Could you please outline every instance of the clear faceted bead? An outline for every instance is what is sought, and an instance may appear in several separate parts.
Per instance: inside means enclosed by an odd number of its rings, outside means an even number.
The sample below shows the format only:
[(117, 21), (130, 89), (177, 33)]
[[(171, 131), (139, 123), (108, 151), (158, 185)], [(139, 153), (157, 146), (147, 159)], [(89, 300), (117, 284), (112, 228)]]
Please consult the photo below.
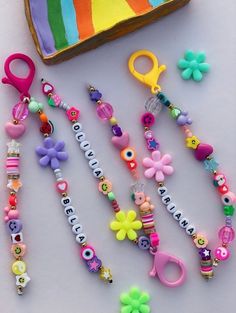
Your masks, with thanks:
[(161, 110), (162, 109), (162, 105), (160, 101), (156, 96), (153, 96), (148, 99), (147, 99), (145, 103), (145, 107), (146, 111), (147, 111), (153, 114), (153, 115), (157, 115)]

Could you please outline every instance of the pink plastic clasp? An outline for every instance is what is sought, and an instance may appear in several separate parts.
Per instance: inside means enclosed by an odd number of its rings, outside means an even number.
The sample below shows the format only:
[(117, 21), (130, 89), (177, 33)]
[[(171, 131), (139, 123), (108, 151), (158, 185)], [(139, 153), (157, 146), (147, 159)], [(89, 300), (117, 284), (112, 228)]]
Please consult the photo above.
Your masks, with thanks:
[[(154, 255), (154, 260), (153, 267), (149, 274), (152, 278), (153, 277), (157, 276), (161, 282), (163, 284), (168, 287), (177, 287), (181, 285), (185, 282), (186, 276), (186, 270), (185, 266), (181, 260), (176, 257), (170, 255), (166, 253), (157, 251), (151, 251), (151, 254)], [(177, 280), (173, 281), (167, 280), (165, 276), (165, 267), (166, 267), (168, 263), (172, 263), (176, 264), (179, 268), (180, 272), (180, 276)]]
[[(29, 97), (30, 99), (29, 90), (31, 85), (34, 77), (35, 71), (35, 66), (31, 58), (26, 55), (20, 53), (16, 53), (11, 55), (6, 59), (4, 66), (6, 77), (2, 78), (2, 83), (5, 84), (9, 84), (16, 88), (20, 93), (21, 95), (21, 99), (22, 101), (24, 97)], [(19, 77), (15, 75), (11, 72), (10, 67), (11, 62), (15, 61), (16, 60), (20, 60), (24, 61), (27, 65), (29, 69), (29, 72), (27, 77)]]

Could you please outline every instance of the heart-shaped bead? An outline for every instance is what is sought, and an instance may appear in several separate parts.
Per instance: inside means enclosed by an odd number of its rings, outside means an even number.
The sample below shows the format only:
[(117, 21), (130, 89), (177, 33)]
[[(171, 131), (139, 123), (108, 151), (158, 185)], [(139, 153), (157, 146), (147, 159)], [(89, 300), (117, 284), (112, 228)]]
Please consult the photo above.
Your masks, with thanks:
[(54, 88), (50, 83), (46, 82), (47, 83), (43, 83), (42, 87), (42, 91), (45, 95), (49, 95), (48, 94), (53, 92)]
[(19, 124), (15, 124), (11, 122), (7, 122), (5, 126), (5, 130), (8, 135), (13, 139), (17, 139), (23, 135), (25, 131), (25, 127), (24, 124), (18, 123)]
[(123, 136), (117, 137), (119, 136), (113, 136), (112, 138), (112, 142), (114, 146), (120, 150), (122, 150), (128, 146), (129, 144), (129, 134), (126, 132), (125, 132), (121, 135)]
[(57, 182), (56, 187), (56, 188), (59, 193), (63, 193), (67, 191), (68, 185), (68, 183), (64, 180)]
[(202, 161), (206, 159), (207, 157), (213, 153), (213, 148), (212, 146), (208, 144), (200, 143), (194, 151), (194, 155), (197, 160)]

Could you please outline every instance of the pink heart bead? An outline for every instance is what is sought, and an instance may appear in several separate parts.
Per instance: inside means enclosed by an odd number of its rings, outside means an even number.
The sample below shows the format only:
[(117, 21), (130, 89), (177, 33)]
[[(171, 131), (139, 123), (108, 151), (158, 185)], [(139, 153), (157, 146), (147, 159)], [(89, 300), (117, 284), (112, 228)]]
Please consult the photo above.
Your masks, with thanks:
[(213, 148), (212, 146), (208, 144), (200, 143), (194, 151), (195, 158), (200, 161), (202, 161), (206, 159), (207, 157), (213, 153)]
[(16, 139), (20, 137), (24, 134), (25, 130), (25, 128), (24, 124), (15, 124), (11, 122), (7, 122), (5, 126), (5, 130), (6, 132), (12, 139)]
[(112, 138), (112, 142), (114, 146), (120, 150), (122, 150), (127, 147), (128, 147), (129, 143), (129, 134), (126, 132), (125, 132), (121, 135), (123, 136), (117, 137), (119, 136), (113, 136)]

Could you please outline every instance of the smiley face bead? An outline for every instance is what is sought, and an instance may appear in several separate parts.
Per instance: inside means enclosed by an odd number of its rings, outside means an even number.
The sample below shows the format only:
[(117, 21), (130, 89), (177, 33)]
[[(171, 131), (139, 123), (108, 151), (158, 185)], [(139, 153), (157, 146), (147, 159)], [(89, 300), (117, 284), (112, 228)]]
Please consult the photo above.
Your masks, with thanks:
[(11, 248), (11, 252), (15, 258), (23, 257), (25, 255), (26, 249), (26, 245), (24, 244), (18, 243), (20, 244), (13, 244)]
[(101, 181), (98, 186), (99, 191), (103, 193), (105, 195), (106, 195), (112, 191), (112, 184), (109, 180), (105, 179), (106, 180)]
[(201, 234), (197, 234), (195, 240), (194, 238), (194, 242), (197, 248), (205, 248), (207, 246), (208, 242), (207, 238), (203, 235)]
[(7, 222), (7, 227), (11, 234), (15, 234), (20, 232), (22, 229), (22, 222), (18, 219), (12, 219)]
[(23, 261), (15, 261), (12, 265), (12, 270), (13, 274), (17, 275), (21, 275), (25, 273), (26, 271), (26, 263)]

